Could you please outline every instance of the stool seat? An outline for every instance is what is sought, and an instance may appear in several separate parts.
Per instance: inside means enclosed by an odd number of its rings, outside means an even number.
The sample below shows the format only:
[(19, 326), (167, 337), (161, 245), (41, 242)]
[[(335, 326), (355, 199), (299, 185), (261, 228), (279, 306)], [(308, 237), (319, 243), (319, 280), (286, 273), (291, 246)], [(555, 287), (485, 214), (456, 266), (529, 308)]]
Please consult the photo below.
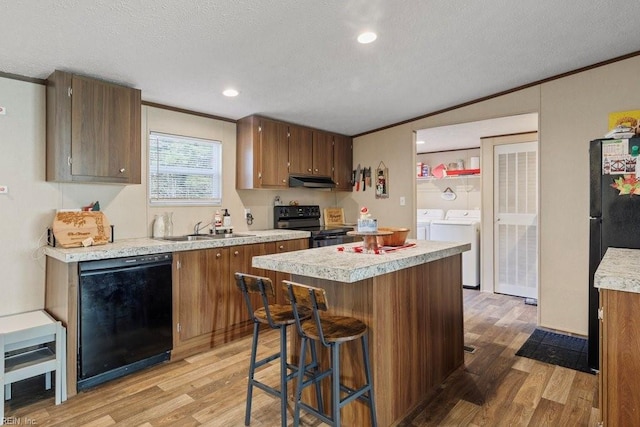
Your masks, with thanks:
[[(295, 323), (295, 316), (291, 305), (269, 304), (268, 306), (269, 314), (271, 317), (271, 321), (276, 325), (291, 325)], [(269, 324), (269, 319), (265, 307), (262, 307), (255, 310), (254, 313), (255, 318), (259, 323)], [(310, 318), (311, 314), (311, 310), (305, 309), (300, 309), (298, 314), (303, 318)]]
[[(351, 341), (362, 337), (367, 331), (367, 325), (363, 322), (353, 317), (339, 316), (320, 316), (320, 322), (322, 330), (322, 334), (326, 342), (337, 343)], [(312, 321), (306, 321), (301, 323), (301, 327), (304, 333), (310, 338), (320, 341), (321, 337), (316, 322)]]

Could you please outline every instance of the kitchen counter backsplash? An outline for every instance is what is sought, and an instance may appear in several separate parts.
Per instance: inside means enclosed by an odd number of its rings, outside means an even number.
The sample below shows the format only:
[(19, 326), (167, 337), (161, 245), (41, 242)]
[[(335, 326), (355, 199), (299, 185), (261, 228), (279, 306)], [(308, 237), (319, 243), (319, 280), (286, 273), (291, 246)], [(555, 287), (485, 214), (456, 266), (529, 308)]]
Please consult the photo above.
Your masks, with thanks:
[(43, 251), (45, 255), (66, 263), (153, 254), (185, 251), (248, 244), (297, 239), (309, 238), (310, 234), (308, 231), (280, 230), (260, 230), (247, 232), (245, 236), (191, 241), (181, 241), (177, 242), (150, 238), (123, 239), (103, 245), (78, 248), (65, 248), (46, 246)]

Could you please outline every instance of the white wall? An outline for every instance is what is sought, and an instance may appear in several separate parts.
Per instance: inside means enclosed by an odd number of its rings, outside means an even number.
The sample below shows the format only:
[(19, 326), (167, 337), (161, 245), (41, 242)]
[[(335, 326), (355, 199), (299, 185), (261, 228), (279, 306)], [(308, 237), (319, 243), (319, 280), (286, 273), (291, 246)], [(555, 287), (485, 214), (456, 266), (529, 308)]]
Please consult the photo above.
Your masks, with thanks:
[[(415, 161), (413, 135), (414, 130), (526, 113), (539, 113), (540, 197), (540, 272), (539, 324), (544, 327), (583, 335), (587, 335), (588, 291), (588, 210), (589, 188), (588, 144), (591, 139), (600, 137), (607, 132), (609, 112), (637, 109), (640, 96), (640, 85), (633, 84), (640, 72), (640, 55), (625, 60), (552, 81), (448, 112), (407, 123), (354, 139), (354, 161), (384, 158), (393, 178), (392, 198), (385, 202), (376, 203), (374, 213), (384, 221), (393, 221), (398, 225), (411, 227), (415, 220), (414, 206), (398, 209), (397, 196), (408, 193), (407, 189), (415, 183)], [(356, 193), (353, 198), (357, 204), (364, 203), (362, 195)]]
[(0, 295), (0, 315), (4, 315), (41, 308), (44, 303), (44, 260), (37, 249), (44, 240), (46, 228), (50, 225), (53, 211), (60, 199), (56, 184), (45, 183), (45, 107), (44, 86), (18, 81), (0, 78), (0, 106), (6, 108), (6, 115), (0, 115), (0, 185), (7, 185), (10, 192), (6, 195), (0, 194)]

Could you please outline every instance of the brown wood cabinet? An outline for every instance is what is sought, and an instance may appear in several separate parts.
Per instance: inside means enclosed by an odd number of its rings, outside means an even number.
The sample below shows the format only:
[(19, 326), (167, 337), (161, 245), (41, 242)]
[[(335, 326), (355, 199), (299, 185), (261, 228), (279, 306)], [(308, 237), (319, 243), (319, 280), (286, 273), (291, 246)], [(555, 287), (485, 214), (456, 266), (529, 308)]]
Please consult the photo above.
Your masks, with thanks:
[(313, 133), (313, 175), (332, 177), (333, 169), (333, 135), (326, 132), (314, 130)]
[(69, 182), (101, 182), (131, 184), (141, 184), (141, 91), (139, 90), (60, 71), (54, 71), (47, 80), (47, 101), (46, 176), (47, 181)]
[(289, 154), (290, 162), (289, 173), (293, 174), (310, 175), (313, 173), (313, 132), (310, 128), (306, 128), (301, 126), (289, 125)]
[(333, 137), (333, 173), (332, 177), (336, 185), (336, 190), (347, 191), (352, 191), (353, 187), (352, 175), (353, 165), (353, 159), (352, 138), (335, 134)]
[(636, 293), (604, 289), (600, 289), (600, 299), (602, 310), (602, 318), (600, 344), (600, 414), (604, 426), (640, 426), (640, 393), (639, 389), (640, 373), (640, 323), (638, 315), (640, 311), (640, 294)]
[(288, 159), (289, 155), (288, 140), (288, 130), (286, 124), (257, 116), (249, 116), (238, 121), (237, 128), (236, 189), (268, 188), (288, 188)]
[[(338, 190), (351, 191), (352, 151), (351, 138), (345, 136), (278, 121), (258, 116), (249, 116), (238, 120), (237, 128), (236, 189), (288, 188), (288, 178), (290, 174), (327, 176), (335, 178), (339, 177), (340, 183), (337, 187)], [(339, 141), (339, 153), (335, 153), (334, 144)]]
[[(234, 272), (242, 272), (271, 278), (277, 290), (281, 288), (278, 283), (290, 276), (251, 267), (252, 257), (262, 255), (308, 248), (308, 239), (261, 243), (173, 253), (173, 293), (174, 345), (172, 352), (172, 360), (177, 360), (209, 349), (220, 343), (228, 342), (251, 333), (253, 326), (242, 295), (235, 285)], [(261, 302), (257, 295), (251, 301), (257, 308)], [(278, 295), (270, 302), (284, 301), (283, 294)]]

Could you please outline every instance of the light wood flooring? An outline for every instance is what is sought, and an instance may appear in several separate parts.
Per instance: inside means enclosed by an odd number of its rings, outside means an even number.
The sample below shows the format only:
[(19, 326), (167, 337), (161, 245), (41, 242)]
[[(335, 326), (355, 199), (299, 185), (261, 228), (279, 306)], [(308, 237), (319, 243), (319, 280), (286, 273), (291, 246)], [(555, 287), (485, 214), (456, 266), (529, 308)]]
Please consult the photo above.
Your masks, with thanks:
[[(475, 349), (474, 353), (465, 353), (465, 366), (452, 374), (430, 400), (417, 408), (400, 423), (404, 427), (443, 426), (595, 426), (598, 417), (596, 376), (515, 356), (516, 352), (536, 326), (536, 307), (523, 304), (523, 299), (464, 290), (465, 344)], [(13, 386), (13, 399), (5, 403), (7, 423), (44, 426), (200, 426), (242, 426), (244, 418), (247, 368), (249, 363), (250, 337), (179, 362), (163, 364), (81, 393), (58, 406), (54, 405), (53, 391), (44, 391), (44, 377), (24, 381)], [(279, 407), (275, 398), (255, 389), (251, 427), (280, 426)], [(278, 334), (270, 331), (262, 335), (261, 351), (272, 352), (278, 348)], [(260, 376), (263, 380), (277, 384), (278, 369), (276, 365), (262, 369)], [(309, 417), (304, 417), (304, 425), (323, 426)], [(287, 419), (292, 426), (292, 416)]]

